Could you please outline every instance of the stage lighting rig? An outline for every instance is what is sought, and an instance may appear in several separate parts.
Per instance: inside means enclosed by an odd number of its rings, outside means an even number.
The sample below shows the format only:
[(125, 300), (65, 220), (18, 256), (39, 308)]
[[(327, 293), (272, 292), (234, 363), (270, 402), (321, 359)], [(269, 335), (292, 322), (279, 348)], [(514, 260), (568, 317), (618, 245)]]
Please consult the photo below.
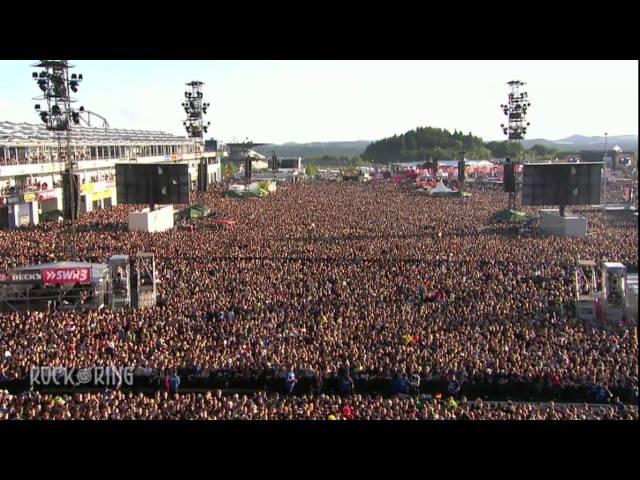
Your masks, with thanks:
[(187, 133), (188, 137), (194, 141), (194, 148), (196, 153), (203, 152), (204, 140), (203, 135), (208, 132), (208, 128), (211, 122), (204, 122), (204, 116), (211, 105), (203, 101), (203, 95), (202, 88), (205, 83), (198, 81), (193, 81), (186, 84), (189, 89), (184, 92), (185, 100), (181, 104), (187, 117), (183, 124)]
[(211, 105), (203, 101), (202, 86), (205, 84), (202, 82), (195, 81), (187, 83), (188, 90), (184, 92), (185, 101), (181, 103), (187, 118), (182, 124), (187, 132), (187, 135), (193, 140), (196, 147), (196, 152), (200, 152), (204, 143), (203, 134), (207, 132), (211, 122), (204, 122), (204, 116)]
[[(74, 172), (75, 164), (71, 148), (71, 134), (72, 126), (80, 124), (80, 113), (72, 108), (72, 104), (76, 101), (70, 96), (69, 91), (77, 92), (84, 76), (75, 74), (69, 75), (69, 69), (74, 68), (65, 60), (41, 60), (40, 62), (31, 66), (39, 70), (32, 72), (32, 78), (37, 84), (43, 95), (34, 99), (43, 101), (35, 105), (35, 110), (47, 129), (55, 133), (58, 143), (58, 159), (66, 158), (66, 164), (65, 168), (69, 183), (65, 187), (69, 202), (65, 208), (65, 216), (71, 220), (72, 229), (70, 246), (72, 250), (69, 255), (75, 260), (77, 256), (75, 242), (76, 238), (75, 223), (78, 212), (75, 193), (80, 189)], [(66, 150), (64, 156), (62, 143), (66, 139)], [(81, 106), (80, 111), (85, 111)]]
[[(510, 145), (510, 154), (515, 154), (521, 150), (519, 147), (523, 141), (530, 123), (526, 119), (528, 109), (531, 105), (528, 99), (528, 93), (521, 90), (525, 86), (525, 82), (515, 80), (507, 83), (510, 89), (508, 96), (508, 103), (499, 105), (507, 119), (507, 123), (500, 125)], [(516, 192), (509, 192), (509, 208), (515, 209), (516, 205)], [(514, 163), (513, 169), (517, 169), (517, 162)]]
[[(185, 85), (189, 88), (184, 92), (185, 100), (181, 103), (187, 118), (182, 122), (188, 136), (194, 142), (194, 151), (196, 158), (201, 155), (204, 150), (204, 134), (208, 132), (210, 122), (205, 122), (204, 117), (210, 104), (203, 101), (203, 97), (202, 88), (205, 83), (198, 81), (191, 81)], [(207, 175), (207, 161), (204, 157), (200, 157), (200, 162), (199, 175)], [(202, 182), (198, 179), (199, 185), (198, 190), (202, 192), (206, 191), (206, 182)]]
[(79, 117), (71, 105), (75, 100), (69, 96), (69, 91), (77, 92), (80, 84), (83, 79), (82, 75), (73, 74), (69, 77), (69, 69), (73, 67), (65, 60), (43, 60), (39, 63), (32, 66), (41, 70), (31, 73), (43, 95), (35, 100), (43, 100), (46, 105), (36, 104), (35, 109), (48, 130), (59, 132), (66, 132), (72, 122), (78, 124), (74, 119)]
[(527, 132), (527, 128), (531, 124), (526, 121), (526, 117), (528, 109), (531, 105), (528, 99), (528, 94), (525, 92), (521, 92), (521, 88), (526, 84), (521, 81), (510, 81), (508, 84), (511, 90), (508, 96), (508, 103), (500, 105), (505, 116), (507, 116), (507, 124), (501, 124), (502, 129), (507, 138), (510, 143), (518, 143), (522, 141)]

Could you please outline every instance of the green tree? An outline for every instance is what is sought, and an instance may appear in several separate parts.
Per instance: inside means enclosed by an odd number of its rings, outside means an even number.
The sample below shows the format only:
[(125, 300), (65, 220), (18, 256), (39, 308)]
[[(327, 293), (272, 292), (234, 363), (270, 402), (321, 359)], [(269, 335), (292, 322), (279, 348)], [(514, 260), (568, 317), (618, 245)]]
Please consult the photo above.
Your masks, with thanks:
[(557, 150), (553, 148), (548, 148), (543, 145), (537, 144), (535, 145), (529, 149), (536, 157), (552, 157), (556, 155), (557, 154)]
[(225, 176), (228, 175), (233, 175), (237, 174), (239, 170), (238, 168), (233, 162), (229, 161), (223, 161), (225, 162), (221, 162), (221, 170)]
[(314, 164), (310, 164), (305, 166), (305, 174), (309, 177), (314, 177), (318, 174), (319, 170), (317, 166)]

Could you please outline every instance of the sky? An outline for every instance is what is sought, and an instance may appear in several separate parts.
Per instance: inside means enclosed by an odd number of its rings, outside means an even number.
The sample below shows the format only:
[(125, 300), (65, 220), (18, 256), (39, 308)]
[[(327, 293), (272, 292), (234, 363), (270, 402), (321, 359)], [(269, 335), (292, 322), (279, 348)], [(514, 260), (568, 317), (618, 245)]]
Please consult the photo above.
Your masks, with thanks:
[[(75, 96), (79, 105), (106, 117), (111, 127), (157, 130), (184, 135), (182, 123), (185, 115), (182, 106), (186, 82), (197, 80), (204, 82), (204, 97), (211, 105), (206, 118), (212, 123), (207, 136), (227, 142), (245, 140), (270, 143), (362, 140), (373, 140), (402, 133), (419, 126), (455, 129), (473, 133), (486, 141), (503, 139), (500, 125), (505, 119), (499, 105), (506, 102), (508, 91), (507, 80), (524, 80), (530, 101), (528, 138), (560, 139), (576, 134), (591, 136), (638, 134), (638, 61), (628, 61), (350, 61), (346, 60), (280, 61), (108, 61), (70, 60), (76, 67), (72, 72), (83, 73), (84, 80)], [(1, 60), (0, 65), (0, 121), (39, 123), (32, 99), (41, 93), (31, 76), (35, 60)]]

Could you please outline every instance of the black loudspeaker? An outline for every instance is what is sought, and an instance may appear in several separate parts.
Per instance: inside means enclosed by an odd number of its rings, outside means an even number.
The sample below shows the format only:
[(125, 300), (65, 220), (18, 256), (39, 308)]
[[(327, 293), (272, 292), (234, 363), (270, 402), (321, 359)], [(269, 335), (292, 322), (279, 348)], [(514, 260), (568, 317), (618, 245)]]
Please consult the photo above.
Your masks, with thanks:
[(523, 179), (522, 201), (523, 205), (537, 206), (542, 205), (597, 205), (601, 200), (601, 175), (602, 163), (566, 163), (544, 164), (528, 164), (524, 166)]
[(156, 182), (154, 186), (153, 198), (156, 200), (153, 203), (164, 205), (175, 204), (189, 204), (191, 188), (189, 177), (188, 164), (159, 164), (152, 167), (154, 171)]
[(515, 193), (516, 191), (515, 168), (515, 164), (508, 158), (507, 158), (504, 165), (504, 180), (503, 178), (504, 191), (508, 193)]
[(245, 158), (245, 179), (250, 182), (252, 170), (252, 160), (250, 156), (247, 156), (246, 160)]
[(119, 204), (159, 204), (163, 205), (172, 204), (185, 204), (190, 202), (190, 182), (187, 164), (116, 164), (116, 185)]
[(465, 162), (462, 160), (458, 162), (458, 181), (459, 185), (460, 185), (464, 184), (465, 178)]
[(0, 207), (0, 228), (9, 228), (9, 207), (7, 206), (2, 206), (4, 207)]
[(156, 203), (153, 197), (154, 185), (154, 172), (152, 165), (144, 164), (116, 164), (116, 180), (117, 200), (118, 204), (147, 204)]
[[(80, 211), (80, 182), (79, 175), (73, 175), (73, 181), (70, 181), (71, 178), (68, 172), (62, 172), (63, 194), (63, 215), (65, 219), (78, 218)], [(73, 199), (73, 215), (72, 212), (72, 197)]]
[(202, 192), (206, 192), (208, 188), (209, 179), (208, 178), (208, 167), (206, 163), (200, 163), (198, 167), (198, 190)]

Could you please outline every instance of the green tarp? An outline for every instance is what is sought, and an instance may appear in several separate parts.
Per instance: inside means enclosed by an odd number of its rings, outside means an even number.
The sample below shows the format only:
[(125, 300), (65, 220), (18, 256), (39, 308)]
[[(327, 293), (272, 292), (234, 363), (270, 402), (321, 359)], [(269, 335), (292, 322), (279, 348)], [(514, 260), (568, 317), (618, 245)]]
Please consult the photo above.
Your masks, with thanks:
[(195, 218), (207, 216), (210, 214), (210, 209), (207, 207), (200, 204), (196, 204), (180, 211), (174, 213), (174, 219), (185, 218)]
[(494, 219), (496, 221), (506, 223), (522, 223), (528, 221), (529, 217), (525, 213), (516, 211), (509, 209), (505, 209), (495, 214)]
[(259, 188), (257, 191), (235, 191), (229, 190), (224, 194), (230, 197), (264, 197), (269, 195), (269, 191)]

